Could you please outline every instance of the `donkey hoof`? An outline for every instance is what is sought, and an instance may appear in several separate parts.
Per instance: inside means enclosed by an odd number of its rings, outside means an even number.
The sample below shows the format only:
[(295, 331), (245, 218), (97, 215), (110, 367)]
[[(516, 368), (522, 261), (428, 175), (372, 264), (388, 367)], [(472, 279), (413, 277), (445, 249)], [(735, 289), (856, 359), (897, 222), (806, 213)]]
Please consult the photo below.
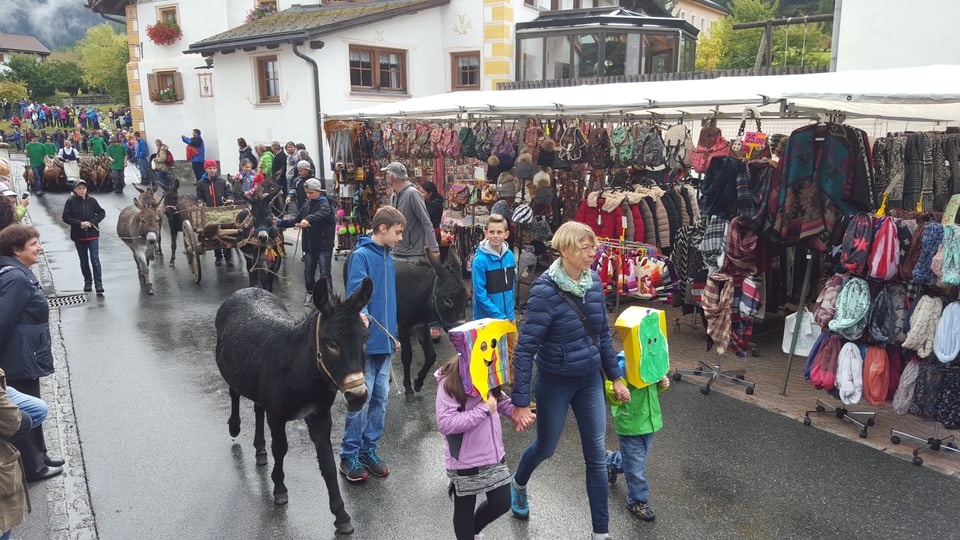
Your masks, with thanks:
[(256, 466), (260, 467), (268, 465), (268, 457), (266, 451), (258, 451), (256, 455)]
[(274, 493), (274, 503), (278, 506), (282, 506), (288, 504), (288, 495), (286, 491), (280, 493)]
[(240, 434), (241, 428), (239, 422), (235, 424), (233, 423), (228, 423), (228, 427), (229, 433), (232, 438), (236, 438)]
[(414, 391), (417, 393), (421, 392), (423, 386), (423, 382), (419, 382), (414, 384)]
[(355, 530), (352, 524), (352, 521), (348, 520), (348, 521), (341, 523), (335, 523), (335, 526), (337, 533), (344, 534), (352, 534)]
[(155, 293), (153, 286), (152, 285), (147, 287), (146, 293), (149, 295), (154, 295)]

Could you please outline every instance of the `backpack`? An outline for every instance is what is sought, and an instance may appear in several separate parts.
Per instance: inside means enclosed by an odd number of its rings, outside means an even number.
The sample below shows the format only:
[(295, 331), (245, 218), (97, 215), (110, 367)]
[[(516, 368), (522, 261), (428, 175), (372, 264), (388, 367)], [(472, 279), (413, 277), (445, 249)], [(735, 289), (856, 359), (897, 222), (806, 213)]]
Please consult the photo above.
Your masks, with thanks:
[(689, 131), (684, 124), (676, 124), (667, 129), (664, 135), (664, 142), (666, 149), (666, 165), (673, 169), (688, 169), (692, 167), (692, 163), (693, 153), (695, 149)]
[(664, 143), (659, 128), (653, 124), (644, 124), (639, 127), (636, 137), (637, 155), (639, 164), (649, 169), (656, 170), (663, 168), (665, 161), (665, 150)]
[(489, 156), (491, 155), (493, 146), (492, 141), (493, 131), (485, 121), (483, 122), (478, 122), (474, 128), (475, 137), (476, 157), (482, 161), (486, 161)]
[[(433, 147), (434, 143), (432, 142), (433, 130), (427, 125), (419, 125), (415, 128), (417, 134), (414, 141), (414, 146), (411, 151), (412, 157), (417, 157), (425, 159), (429, 159), (435, 157)], [(442, 129), (438, 135), (442, 134)]]
[(491, 139), (491, 153), (495, 155), (505, 155), (515, 159), (516, 154), (516, 150), (511, 132), (508, 129), (502, 128), (494, 132)]
[(590, 166), (594, 169), (605, 169), (613, 167), (613, 160), (611, 156), (611, 142), (606, 129), (601, 126), (590, 129), (588, 140), (588, 145), (590, 153)]
[(466, 157), (477, 157), (477, 138), (476, 134), (472, 128), (465, 126), (460, 129), (458, 137), (460, 142), (460, 155)]
[(172, 152), (168, 148), (165, 162), (167, 166), (173, 166), (174, 164), (174, 157), (172, 156)]
[(571, 163), (583, 163), (589, 161), (589, 153), (587, 147), (587, 142), (581, 129), (579, 123), (575, 122), (571, 125), (564, 127), (558, 141), (558, 157)]
[(715, 126), (715, 118), (705, 127), (701, 130), (697, 145), (692, 158), (692, 164), (695, 171), (701, 174), (705, 173), (712, 158), (716, 156), (721, 156), (730, 155), (730, 144), (722, 135), (720, 129)]
[(524, 144), (533, 156), (535, 162), (536, 161), (539, 153), (539, 147), (545, 136), (545, 132), (536, 119), (528, 118), (523, 137)]
[(618, 125), (613, 131), (611, 138), (611, 157), (615, 164), (619, 166), (631, 166), (634, 162), (634, 153), (636, 149), (636, 139), (631, 127), (627, 125)]
[(446, 128), (442, 129), (440, 140), (437, 146), (441, 156), (453, 158), (459, 157), (461, 148), (461, 144), (458, 134), (451, 125)]

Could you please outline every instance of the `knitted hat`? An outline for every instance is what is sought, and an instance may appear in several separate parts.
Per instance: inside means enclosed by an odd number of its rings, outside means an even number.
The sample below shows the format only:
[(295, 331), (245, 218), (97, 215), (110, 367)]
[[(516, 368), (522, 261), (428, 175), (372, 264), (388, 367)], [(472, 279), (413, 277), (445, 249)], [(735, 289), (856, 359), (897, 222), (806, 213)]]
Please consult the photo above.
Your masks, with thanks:
[(859, 340), (867, 323), (866, 317), (870, 303), (870, 295), (869, 286), (866, 281), (860, 278), (850, 278), (846, 283), (838, 296), (835, 316), (829, 323), (829, 329), (852, 341)]
[(309, 162), (305, 160), (301, 160), (297, 162), (296, 167), (298, 169), (311, 170), (311, 166)]
[(925, 295), (918, 302), (910, 318), (910, 329), (906, 339), (901, 346), (905, 348), (915, 350), (920, 358), (927, 358), (932, 354), (934, 341), (942, 310), (942, 303), (938, 298)]
[(204, 163), (204, 169), (211, 168), (211, 167), (216, 168), (218, 167), (217, 162), (214, 160), (205, 160)]

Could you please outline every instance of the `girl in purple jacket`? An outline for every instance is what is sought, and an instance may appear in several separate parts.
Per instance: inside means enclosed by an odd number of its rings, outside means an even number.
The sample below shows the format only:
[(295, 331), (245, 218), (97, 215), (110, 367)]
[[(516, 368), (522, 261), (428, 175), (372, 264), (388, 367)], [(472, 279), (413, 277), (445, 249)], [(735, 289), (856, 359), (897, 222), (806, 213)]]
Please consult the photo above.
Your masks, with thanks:
[[(460, 374), (459, 357), (455, 357), (435, 372), (438, 388), (436, 399), (436, 414), (438, 431), (445, 436), (444, 448), (445, 466), (450, 482), (449, 493), (454, 502), (454, 529), (457, 540), (479, 539), (482, 529), (510, 509), (510, 488), (511, 474), (506, 465), (500, 416), (512, 417), (513, 405), (509, 397), (498, 387), (492, 389), (485, 400), (480, 395), (471, 396), (466, 393)], [(486, 500), (476, 507), (476, 496), (486, 492)]]

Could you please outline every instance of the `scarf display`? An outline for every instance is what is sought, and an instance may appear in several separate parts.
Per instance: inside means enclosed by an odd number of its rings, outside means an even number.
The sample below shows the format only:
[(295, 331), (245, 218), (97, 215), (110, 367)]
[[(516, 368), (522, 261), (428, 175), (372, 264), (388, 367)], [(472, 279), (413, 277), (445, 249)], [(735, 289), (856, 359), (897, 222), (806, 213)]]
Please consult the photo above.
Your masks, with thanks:
[(844, 344), (840, 351), (837, 364), (836, 383), (841, 401), (847, 405), (859, 404), (862, 394), (863, 383), (862, 376), (863, 359), (858, 344), (851, 342)]
[(898, 414), (906, 414), (909, 410), (911, 404), (913, 400), (914, 390), (919, 373), (919, 362), (915, 360), (911, 360), (904, 369), (901, 375), (899, 384), (892, 401), (894, 411)]
[(551, 265), (548, 270), (548, 275), (556, 284), (561, 291), (567, 292), (583, 299), (593, 283), (593, 279), (591, 273), (586, 270), (582, 272), (578, 280), (574, 280), (569, 277), (562, 266), (562, 258), (557, 258)]
[(731, 314), (733, 305), (734, 285), (731, 276), (724, 274), (719, 273), (709, 275), (703, 293), (701, 303), (707, 323), (708, 349), (715, 344), (718, 354), (724, 354), (730, 342), (731, 326)]
[(914, 282), (922, 284), (933, 284), (937, 278), (931, 268), (933, 259), (940, 247), (943, 237), (943, 226), (938, 223), (931, 223), (924, 227), (921, 239), (921, 246), (920, 253), (912, 274), (912, 278)]
[(897, 227), (894, 218), (884, 217), (877, 221), (873, 244), (870, 252), (869, 277), (886, 281), (894, 278), (898, 274), (900, 258)]
[(943, 249), (942, 268), (941, 270), (943, 283), (949, 285), (960, 285), (960, 227), (953, 225), (947, 225), (943, 227)]
[(867, 347), (863, 362), (862, 378), (863, 396), (871, 405), (878, 406), (882, 405), (888, 395), (890, 372), (890, 365), (886, 350), (882, 347), (871, 346)]
[(920, 358), (928, 358), (933, 352), (933, 344), (941, 316), (942, 304), (938, 298), (925, 295), (919, 300), (910, 318), (910, 329), (902, 346), (908, 349), (915, 350)]
[(960, 313), (960, 302), (951, 302), (943, 311), (937, 326), (936, 335), (934, 339), (933, 348), (938, 360), (942, 363), (948, 363), (953, 361), (960, 353)]
[(862, 334), (867, 322), (866, 316), (870, 305), (870, 295), (869, 286), (866, 281), (860, 278), (851, 278), (846, 282), (837, 299), (835, 316), (828, 324), (829, 329), (852, 341), (858, 340)]

